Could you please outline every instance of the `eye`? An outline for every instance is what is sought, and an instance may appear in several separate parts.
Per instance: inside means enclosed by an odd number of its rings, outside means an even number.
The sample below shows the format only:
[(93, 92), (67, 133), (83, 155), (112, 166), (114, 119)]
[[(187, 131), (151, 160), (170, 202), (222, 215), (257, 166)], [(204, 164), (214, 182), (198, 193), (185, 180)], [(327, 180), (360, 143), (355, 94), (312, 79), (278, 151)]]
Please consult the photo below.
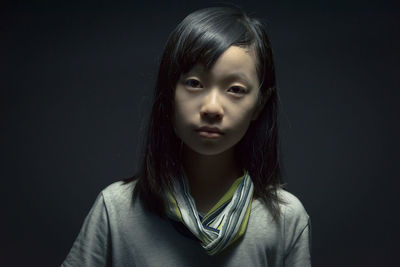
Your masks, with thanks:
[(246, 88), (245, 88), (241, 86), (233, 86), (229, 88), (228, 91), (233, 93), (236, 94), (240, 95), (241, 94), (246, 94), (247, 92)]
[(187, 79), (184, 83), (187, 87), (194, 88), (202, 88), (202, 86), (200, 82), (201, 81), (199, 81), (195, 79)]

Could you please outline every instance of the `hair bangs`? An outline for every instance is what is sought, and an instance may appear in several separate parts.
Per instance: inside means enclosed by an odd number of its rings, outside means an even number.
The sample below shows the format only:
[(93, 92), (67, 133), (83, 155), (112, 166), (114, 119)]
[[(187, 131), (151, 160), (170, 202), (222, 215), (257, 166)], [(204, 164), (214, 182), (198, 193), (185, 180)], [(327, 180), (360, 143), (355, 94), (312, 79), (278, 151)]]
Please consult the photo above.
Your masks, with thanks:
[(221, 55), (232, 45), (243, 46), (249, 46), (254, 42), (255, 36), (241, 18), (239, 18), (237, 13), (227, 14), (223, 16), (216, 16), (216, 14), (206, 12), (202, 10), (186, 17), (180, 25), (183, 29), (180, 34), (175, 47), (176, 70), (173, 72), (182, 74), (188, 72), (197, 64), (202, 64), (206, 70), (210, 69)]

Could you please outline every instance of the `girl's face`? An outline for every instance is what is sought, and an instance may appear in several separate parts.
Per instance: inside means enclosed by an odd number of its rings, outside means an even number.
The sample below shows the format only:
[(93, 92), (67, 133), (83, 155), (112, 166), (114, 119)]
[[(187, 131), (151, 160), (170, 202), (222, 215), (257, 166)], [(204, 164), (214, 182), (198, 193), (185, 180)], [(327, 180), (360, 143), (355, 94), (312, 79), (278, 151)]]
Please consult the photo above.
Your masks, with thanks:
[(177, 135), (191, 150), (204, 155), (215, 155), (223, 152), (231, 148), (239, 142), (245, 134), (251, 121), (255, 120), (263, 105), (258, 105), (259, 83), (256, 70), (256, 56), (254, 51), (235, 46), (231, 46), (219, 57), (208, 73), (201, 65), (196, 65), (186, 74), (182, 75), (177, 83), (175, 90), (174, 127)]

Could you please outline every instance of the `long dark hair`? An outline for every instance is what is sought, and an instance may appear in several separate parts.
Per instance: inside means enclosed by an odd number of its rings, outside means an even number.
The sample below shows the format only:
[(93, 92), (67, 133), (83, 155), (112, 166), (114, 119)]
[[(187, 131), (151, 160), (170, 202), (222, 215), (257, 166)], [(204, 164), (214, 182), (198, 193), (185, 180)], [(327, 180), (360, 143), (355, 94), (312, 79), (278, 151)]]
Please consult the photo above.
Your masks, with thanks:
[(143, 202), (146, 208), (161, 216), (165, 216), (163, 200), (163, 190), (166, 186), (170, 186), (173, 179), (181, 174), (182, 166), (181, 156), (179, 152), (181, 143), (179, 139), (174, 132), (172, 123), (173, 119), (175, 86), (181, 74), (187, 73), (195, 64), (200, 63), (208, 70), (212, 67), (221, 54), (231, 46), (250, 47), (254, 48), (258, 59), (257, 70), (260, 82), (259, 104), (266, 104), (256, 120), (251, 123), (244, 137), (235, 147), (236, 160), (249, 172), (255, 188), (254, 196), (263, 200), (276, 219), (280, 215), (279, 203), (282, 202), (276, 190), (281, 187), (281, 179), (278, 149), (278, 126), (277, 119), (278, 101), (275, 72), (270, 42), (263, 24), (255, 18), (251, 18), (238, 8), (228, 7), (203, 8), (190, 14), (173, 30), (168, 39), (160, 64), (155, 90), (154, 100), (148, 125), (143, 158), (140, 169), (135, 176), (125, 180), (126, 183), (137, 180), (134, 192), (134, 197), (139, 196)]

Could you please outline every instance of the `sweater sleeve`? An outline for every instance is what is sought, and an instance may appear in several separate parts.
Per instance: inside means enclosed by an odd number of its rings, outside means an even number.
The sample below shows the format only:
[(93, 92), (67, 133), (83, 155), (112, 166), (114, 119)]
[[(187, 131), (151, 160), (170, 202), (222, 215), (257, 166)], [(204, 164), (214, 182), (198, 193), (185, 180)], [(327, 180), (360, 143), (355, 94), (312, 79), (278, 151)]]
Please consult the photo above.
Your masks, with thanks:
[(311, 267), (311, 221), (309, 216), (299, 199), (290, 193), (285, 193), (285, 200), (287, 203), (284, 208), (284, 245), (284, 267)]
[(104, 197), (102, 193), (100, 193), (91, 209), (85, 219), (82, 227), (69, 253), (61, 266), (64, 267), (93, 267), (110, 266), (109, 262), (110, 260), (110, 236), (108, 215), (104, 201)]
[(311, 266), (311, 221), (308, 217), (308, 222), (306, 226), (300, 231), (300, 233), (286, 255), (285, 262), (285, 267), (307, 267)]

